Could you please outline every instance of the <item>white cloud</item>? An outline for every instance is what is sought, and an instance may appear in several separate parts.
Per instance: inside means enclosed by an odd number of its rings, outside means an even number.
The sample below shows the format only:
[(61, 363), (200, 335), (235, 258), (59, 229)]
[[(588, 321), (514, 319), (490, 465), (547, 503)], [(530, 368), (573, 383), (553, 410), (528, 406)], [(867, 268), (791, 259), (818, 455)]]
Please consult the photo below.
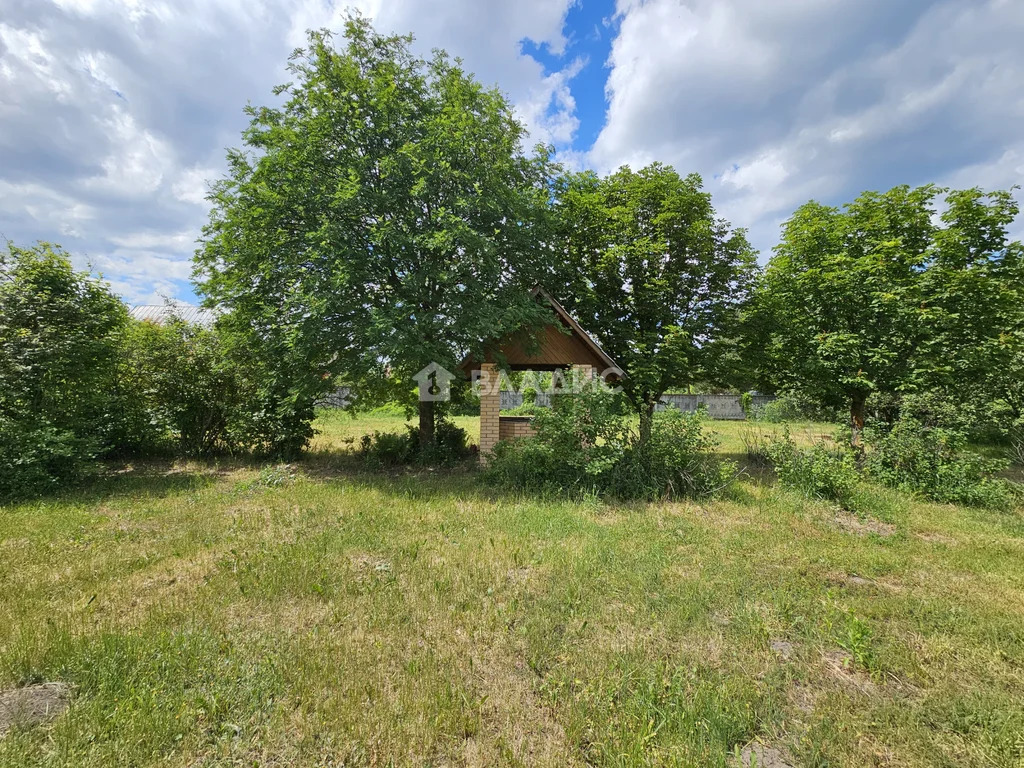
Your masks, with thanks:
[(180, 172), (178, 178), (172, 185), (173, 194), (180, 201), (204, 207), (208, 205), (206, 198), (209, 188), (209, 184), (220, 175), (219, 169), (212, 167), (193, 166)]
[[(126, 298), (152, 297), (157, 284), (170, 295), (188, 295), (189, 262), (207, 213), (207, 183), (223, 175), (225, 148), (240, 145), (246, 103), (273, 103), (272, 87), (289, 79), (285, 66), (292, 49), (304, 42), (307, 28), (342, 28), (346, 4), (323, 0), (4, 0), (0, 31), (0, 233), (17, 241), (56, 240), (102, 269)], [(415, 32), (417, 51), (426, 56), (434, 46), (446, 48), (487, 85), (498, 84), (507, 93), (537, 139), (569, 146), (579, 125), (569, 84), (580, 64), (569, 59), (559, 71), (550, 72), (520, 48), (525, 38), (558, 53), (565, 49), (564, 19), (572, 0), (523, 0), (517, 3), (494, 0), (356, 0), (351, 4), (373, 18), (381, 32)]]
[(1009, 185), (1020, 179), (1006, 165), (1024, 152), (1024, 141), (1018, 128), (1024, 118), (1024, 54), (1018, 42), (1024, 32), (1024, 4), (998, 0), (982, 3), (937, 2), (896, 4), (873, 0), (858, 4), (816, 0), (781, 4), (744, 0), (619, 0), (619, 31), (611, 52), (607, 120), (588, 158), (600, 170), (658, 160), (673, 164), (682, 172), (701, 171), (719, 209), (737, 225), (749, 227), (754, 243), (766, 251), (776, 241), (778, 223), (811, 196), (844, 203), (865, 189), (957, 178), (960, 185)]
[(135, 119), (124, 107), (113, 107), (108, 117), (101, 118), (101, 125), (112, 141), (107, 155), (101, 162), (104, 173), (85, 181), (85, 187), (104, 190), (126, 198), (132, 198), (153, 193), (161, 187), (166, 174), (175, 167), (175, 152), (168, 142), (138, 125)]

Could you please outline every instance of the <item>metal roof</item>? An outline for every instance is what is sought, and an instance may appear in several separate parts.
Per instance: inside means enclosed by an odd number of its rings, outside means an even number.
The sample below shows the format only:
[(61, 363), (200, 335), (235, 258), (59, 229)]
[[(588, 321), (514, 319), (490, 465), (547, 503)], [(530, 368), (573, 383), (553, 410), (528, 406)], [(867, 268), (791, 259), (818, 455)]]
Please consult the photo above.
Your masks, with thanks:
[(208, 328), (212, 326), (218, 314), (216, 311), (199, 307), (182, 302), (169, 302), (162, 305), (140, 305), (132, 307), (129, 311), (131, 317), (137, 320), (152, 322), (158, 324), (164, 324), (174, 319)]

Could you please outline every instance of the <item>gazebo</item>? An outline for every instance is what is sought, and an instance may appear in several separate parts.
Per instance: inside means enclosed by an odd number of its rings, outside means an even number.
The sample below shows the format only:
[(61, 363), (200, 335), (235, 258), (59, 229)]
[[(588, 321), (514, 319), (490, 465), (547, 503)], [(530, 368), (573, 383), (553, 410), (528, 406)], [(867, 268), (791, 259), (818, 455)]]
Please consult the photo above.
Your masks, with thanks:
[(472, 379), (476, 375), (492, 385), (482, 387), (480, 394), (480, 461), (486, 461), (498, 441), (533, 435), (530, 417), (500, 416), (499, 360), (504, 362), (504, 368), (513, 371), (537, 371), (550, 372), (576, 369), (586, 379), (592, 378), (596, 372), (607, 378), (616, 378), (622, 374), (614, 361), (547, 291), (538, 285), (531, 291), (535, 298), (548, 304), (554, 313), (554, 321), (532, 334), (528, 331), (520, 331), (485, 344), (484, 360), (468, 357), (460, 367)]

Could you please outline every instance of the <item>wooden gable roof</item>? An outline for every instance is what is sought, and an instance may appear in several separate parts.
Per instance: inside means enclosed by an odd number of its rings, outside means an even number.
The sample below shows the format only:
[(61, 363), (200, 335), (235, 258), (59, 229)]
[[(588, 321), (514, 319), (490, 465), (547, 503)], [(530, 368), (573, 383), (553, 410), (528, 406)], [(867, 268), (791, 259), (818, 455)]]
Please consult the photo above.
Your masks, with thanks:
[(534, 297), (547, 303), (554, 312), (555, 322), (544, 326), (538, 333), (532, 334), (525, 329), (485, 344), (484, 360), (477, 360), (471, 356), (464, 361), (461, 367), (467, 374), (479, 368), (481, 363), (496, 363), (501, 357), (511, 370), (551, 370), (578, 365), (591, 365), (600, 373), (610, 368), (619, 368), (614, 361), (562, 306), (559, 302), (540, 286), (536, 286), (531, 292)]

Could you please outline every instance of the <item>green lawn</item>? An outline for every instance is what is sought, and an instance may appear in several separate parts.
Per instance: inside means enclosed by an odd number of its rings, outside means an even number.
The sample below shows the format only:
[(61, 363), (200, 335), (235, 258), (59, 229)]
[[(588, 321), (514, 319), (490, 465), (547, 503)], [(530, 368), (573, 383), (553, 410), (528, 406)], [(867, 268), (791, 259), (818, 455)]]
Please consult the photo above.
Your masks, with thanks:
[[(0, 740), (0, 765), (434, 765), (727, 765), (752, 740), (783, 750), (792, 765), (1021, 766), (1024, 757), (1024, 516), (921, 503), (888, 491), (874, 490), (877, 519), (857, 519), (780, 490), (762, 478), (742, 480), (728, 499), (706, 504), (612, 505), (504, 497), (487, 489), (471, 471), (362, 475), (332, 455), (368, 429), (401, 429), (402, 419), (327, 417), (311, 459), (288, 468), (224, 464), (137, 465), (83, 492), (0, 510), (0, 689), (48, 679), (75, 685), (73, 707), (51, 725), (14, 730)], [(745, 424), (719, 423), (723, 453), (739, 454)], [(824, 425), (805, 425), (795, 435), (828, 432)]]

